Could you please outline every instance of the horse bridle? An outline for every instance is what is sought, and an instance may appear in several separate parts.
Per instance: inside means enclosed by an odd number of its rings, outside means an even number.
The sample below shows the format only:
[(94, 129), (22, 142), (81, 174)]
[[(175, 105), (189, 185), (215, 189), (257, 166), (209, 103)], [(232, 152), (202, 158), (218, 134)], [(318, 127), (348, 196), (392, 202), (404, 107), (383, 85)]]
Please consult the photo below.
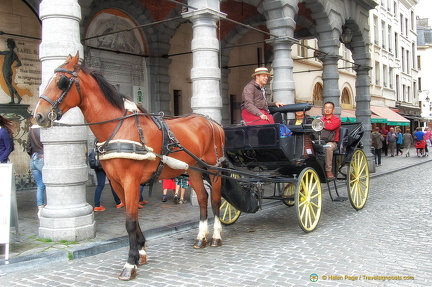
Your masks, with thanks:
[(80, 97), (80, 105), (82, 101), (82, 98), (78, 78), (78, 74), (76, 66), (74, 71), (67, 70), (61, 67), (59, 67), (54, 70), (55, 73), (64, 73), (71, 75), (70, 79), (66, 75), (62, 74), (59, 79), (57, 83), (58, 88), (63, 91), (60, 97), (55, 101), (52, 100), (43, 94), (38, 97), (49, 102), (52, 106), (51, 110), (48, 114), (48, 119), (53, 122), (54, 120), (58, 120), (62, 118), (62, 113), (59, 106), (63, 101), (67, 95), (73, 84), (75, 82), (78, 93)]

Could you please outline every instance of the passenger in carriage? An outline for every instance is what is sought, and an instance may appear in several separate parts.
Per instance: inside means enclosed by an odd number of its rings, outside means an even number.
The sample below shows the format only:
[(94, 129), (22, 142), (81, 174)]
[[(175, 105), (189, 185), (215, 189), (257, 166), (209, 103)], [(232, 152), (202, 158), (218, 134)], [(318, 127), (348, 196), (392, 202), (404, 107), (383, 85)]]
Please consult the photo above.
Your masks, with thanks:
[(324, 115), (322, 119), (324, 123), (324, 127), (321, 133), (322, 134), (321, 139), (323, 139), (328, 147), (326, 149), (326, 156), (325, 167), (326, 175), (328, 179), (334, 179), (334, 176), (332, 172), (332, 168), (333, 152), (337, 149), (341, 124), (341, 119), (333, 114), (335, 106), (333, 102), (326, 102), (324, 105)]
[(288, 125), (294, 125), (311, 124), (313, 119), (305, 117), (305, 112), (303, 111), (296, 111), (295, 114), (295, 119), (291, 119), (288, 121)]
[(268, 110), (268, 106), (275, 106), (279, 107), (285, 105), (278, 102), (267, 102), (265, 86), (268, 82), (271, 75), (266, 67), (261, 67), (256, 69), (252, 75), (253, 79), (244, 87), (242, 95), (241, 111), (243, 119), (247, 125), (255, 125), (270, 124), (274, 123), (273, 117), (270, 114)]

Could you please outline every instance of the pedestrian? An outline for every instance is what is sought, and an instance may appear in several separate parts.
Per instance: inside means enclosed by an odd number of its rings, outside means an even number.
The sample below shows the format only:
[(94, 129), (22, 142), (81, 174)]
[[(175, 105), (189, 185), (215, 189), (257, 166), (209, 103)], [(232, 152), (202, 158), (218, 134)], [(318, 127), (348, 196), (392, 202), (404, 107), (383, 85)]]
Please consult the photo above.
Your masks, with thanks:
[(9, 156), (13, 150), (13, 128), (12, 121), (0, 115), (0, 163), (7, 163), (9, 159)]
[(37, 124), (33, 124), (29, 129), (26, 147), (26, 151), (30, 157), (30, 169), (32, 173), (34, 179), (36, 183), (36, 204), (38, 208), (38, 217), (40, 217), (40, 212), (45, 206), (45, 195), (46, 187), (43, 181), (44, 152), (43, 144), (41, 143), (40, 136), (40, 128)]
[(400, 155), (403, 155), (403, 151), (402, 151), (401, 147), (403, 143), (403, 136), (400, 128), (397, 128), (396, 131), (397, 136), (396, 147), (396, 156), (398, 156), (400, 152)]
[[(92, 149), (89, 155), (89, 163), (90, 167), (95, 171), (97, 182), (97, 184), (94, 195), (94, 212), (105, 211), (104, 205), (103, 207), (100, 202), (102, 192), (104, 188), (106, 179), (106, 174), (101, 165), (97, 157), (95, 149)], [(117, 195), (112, 187), (110, 181), (109, 183), (113, 197), (116, 203), (116, 208), (120, 208), (124, 206), (124, 204)]]
[(381, 156), (382, 148), (383, 144), (382, 144), (384, 136), (383, 138), (383, 136), (380, 132), (379, 134), (379, 127), (376, 127), (374, 131), (371, 133), (372, 143), (372, 144), (374, 148), (375, 159), (375, 163), (377, 166), (381, 166), (382, 165), (381, 160)]
[(321, 118), (324, 124), (324, 128), (321, 132), (321, 140), (324, 140), (326, 144), (325, 152), (326, 154), (325, 166), (326, 176), (329, 179), (335, 179), (334, 175), (332, 171), (333, 151), (337, 149), (338, 145), (340, 129), (341, 125), (341, 119), (337, 116), (333, 114), (335, 106), (333, 102), (326, 102), (323, 108), (324, 112), (324, 116)]
[(423, 156), (424, 158), (425, 154), (424, 152), (425, 146), (424, 133), (421, 129), (421, 127), (417, 127), (416, 131), (414, 135), (414, 139), (416, 140), (416, 151), (417, 157)]
[(383, 144), (382, 152), (383, 152), (385, 156), (388, 156), (388, 152), (387, 139), (388, 130), (385, 128), (385, 124), (384, 126), (383, 124), (380, 130), (380, 132), (383, 136), (384, 137)]
[(279, 107), (285, 105), (278, 102), (267, 102), (265, 86), (268, 82), (271, 75), (266, 67), (256, 68), (252, 75), (253, 79), (245, 86), (242, 93), (241, 114), (243, 119), (247, 125), (255, 125), (270, 124), (274, 123), (274, 119), (269, 113), (268, 106), (275, 106)]
[(141, 209), (144, 207), (142, 206), (146, 204), (149, 202), (143, 199), (143, 197), (142, 193), (143, 193), (144, 188), (145, 184), (141, 184), (140, 186), (140, 190), (139, 203), (138, 208)]
[(176, 194), (179, 194), (180, 191), (180, 197), (178, 202), (176, 203), (180, 204), (183, 204), (188, 202), (184, 199), (186, 190), (189, 186), (189, 179), (188, 175), (184, 174), (177, 177), (175, 178), (176, 184)]
[(177, 193), (175, 193), (176, 187), (176, 184), (174, 179), (163, 179), (162, 183), (163, 189), (163, 193), (162, 202), (167, 202), (167, 194), (168, 190), (172, 190), (175, 194), (174, 193), (174, 198), (173, 200), (176, 204), (179, 200), (179, 197)]
[(406, 151), (406, 157), (410, 157), (410, 149), (413, 144), (414, 140), (409, 128), (408, 128), (404, 134), (403, 135), (403, 144)]
[(391, 127), (388, 132), (386, 141), (388, 148), (390, 151), (391, 157), (394, 157), (395, 152), (396, 148), (397, 136), (396, 132), (395, 132), (393, 127)]
[(431, 144), (430, 137), (431, 139), (431, 132), (429, 128), (427, 127), (426, 127), (424, 132), (425, 148), (425, 153), (427, 157), (428, 155), (428, 149), (430, 148)]

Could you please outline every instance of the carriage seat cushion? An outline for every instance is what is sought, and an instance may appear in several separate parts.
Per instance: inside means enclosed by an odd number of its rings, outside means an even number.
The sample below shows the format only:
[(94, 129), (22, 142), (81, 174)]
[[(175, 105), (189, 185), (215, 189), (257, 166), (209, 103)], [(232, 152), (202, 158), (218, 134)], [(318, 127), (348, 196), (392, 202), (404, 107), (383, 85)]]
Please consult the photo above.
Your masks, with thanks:
[(343, 154), (347, 151), (346, 150), (348, 139), (348, 128), (341, 127), (340, 129), (338, 145), (338, 149), (334, 152), (336, 153)]

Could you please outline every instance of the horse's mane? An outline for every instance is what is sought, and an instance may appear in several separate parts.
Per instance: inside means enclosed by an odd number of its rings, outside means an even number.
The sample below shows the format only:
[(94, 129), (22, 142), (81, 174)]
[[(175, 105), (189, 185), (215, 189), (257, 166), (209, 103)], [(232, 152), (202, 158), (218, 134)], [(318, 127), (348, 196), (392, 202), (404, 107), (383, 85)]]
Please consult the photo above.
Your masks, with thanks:
[[(90, 70), (90, 69), (83, 65), (79, 66), (83, 72), (90, 75), (94, 78), (101, 90), (104, 96), (108, 101), (109, 103), (123, 111), (124, 111), (125, 107), (124, 106), (124, 99), (126, 99), (130, 100), (128, 97), (122, 94), (112, 85), (105, 79), (101, 73), (94, 71)], [(139, 106), (140, 110), (143, 112), (148, 112), (141, 106)]]

